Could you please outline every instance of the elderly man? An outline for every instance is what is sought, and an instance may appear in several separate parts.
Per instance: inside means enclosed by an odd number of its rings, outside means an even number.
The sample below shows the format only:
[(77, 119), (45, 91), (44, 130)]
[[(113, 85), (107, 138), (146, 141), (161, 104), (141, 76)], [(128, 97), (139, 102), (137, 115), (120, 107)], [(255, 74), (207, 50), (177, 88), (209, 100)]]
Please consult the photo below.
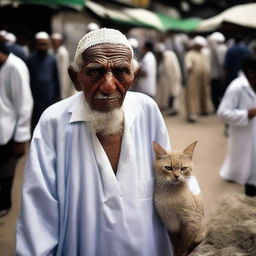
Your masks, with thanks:
[(25, 152), (26, 143), (30, 138), (30, 120), (32, 112), (33, 102), (29, 82), (29, 73), (25, 64), (22, 60), (11, 53), (5, 43), (0, 42), (0, 217), (6, 215), (11, 207), (11, 192), (15, 169), (18, 158), (22, 156)]
[(42, 116), (34, 132), (29, 157), (26, 166), (21, 213), (17, 226), (17, 255), (36, 256), (48, 255), (119, 256), (172, 256), (172, 248), (167, 231), (156, 214), (153, 205), (153, 191), (154, 185), (152, 141), (157, 141), (169, 149), (168, 135), (163, 119), (155, 102), (149, 96), (127, 91), (133, 83), (138, 67), (133, 55), (133, 51), (126, 37), (120, 31), (104, 28), (87, 33), (78, 44), (74, 62), (69, 69), (69, 73), (77, 90), (81, 92), (48, 108)]

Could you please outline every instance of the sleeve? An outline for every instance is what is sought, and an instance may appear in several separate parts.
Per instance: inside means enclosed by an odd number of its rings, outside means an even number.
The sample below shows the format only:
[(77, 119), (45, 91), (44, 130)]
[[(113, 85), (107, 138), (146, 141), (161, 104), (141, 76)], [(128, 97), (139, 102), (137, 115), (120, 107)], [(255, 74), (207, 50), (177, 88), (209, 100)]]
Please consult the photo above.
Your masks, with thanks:
[(238, 109), (239, 100), (241, 96), (241, 88), (237, 88), (234, 83), (231, 83), (229, 87), (227, 89), (222, 100), (218, 109), (217, 114), (224, 122), (230, 125), (237, 126), (244, 126), (248, 125), (249, 120), (248, 117), (248, 111), (245, 109)]
[(54, 144), (54, 135), (48, 125), (41, 119), (35, 130), (28, 159), (26, 163), (24, 180), (22, 194), (22, 205), (20, 215), (17, 223), (16, 250), (16, 256), (46, 256), (55, 255), (58, 242), (59, 230), (59, 210), (57, 195), (56, 170), (56, 156), (53, 144)]
[(15, 112), (17, 117), (17, 121), (16, 126), (14, 133), (14, 140), (17, 142), (24, 142), (30, 140), (30, 127), (31, 119), (33, 104), (33, 100), (30, 87), (29, 80), (29, 72), (27, 68), (24, 63), (19, 63), (24, 65), (18, 66), (14, 69), (11, 78), (11, 98)]

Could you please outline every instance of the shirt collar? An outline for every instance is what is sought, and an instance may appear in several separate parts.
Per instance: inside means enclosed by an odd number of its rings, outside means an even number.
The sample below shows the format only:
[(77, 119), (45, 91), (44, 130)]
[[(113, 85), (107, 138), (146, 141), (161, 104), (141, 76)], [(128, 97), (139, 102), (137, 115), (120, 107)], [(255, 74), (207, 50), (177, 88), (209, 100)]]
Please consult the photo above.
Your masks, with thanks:
[(69, 121), (70, 123), (84, 121), (88, 121), (87, 117), (89, 112), (89, 107), (85, 99), (83, 92), (79, 92), (75, 97), (76, 97), (75, 102), (70, 108), (69, 111), (70, 114), (71, 112), (71, 117)]

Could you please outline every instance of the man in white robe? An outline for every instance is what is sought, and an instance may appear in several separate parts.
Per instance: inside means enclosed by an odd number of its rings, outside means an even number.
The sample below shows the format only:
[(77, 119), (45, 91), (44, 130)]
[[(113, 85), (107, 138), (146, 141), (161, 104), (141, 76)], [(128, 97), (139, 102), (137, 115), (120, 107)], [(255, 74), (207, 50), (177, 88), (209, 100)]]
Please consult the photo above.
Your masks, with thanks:
[(228, 180), (234, 181), (245, 186), (245, 193), (250, 196), (256, 196), (256, 131), (256, 56), (250, 56), (245, 59), (243, 63), (243, 73), (237, 78), (231, 82), (226, 91), (218, 109), (218, 115), (223, 121), (229, 125), (229, 140), (227, 154), (220, 172), (221, 177)]
[(153, 169), (154, 155), (151, 142), (156, 141), (166, 148), (170, 148), (168, 134), (164, 121), (156, 104), (151, 98), (145, 95), (127, 91), (134, 81), (138, 65), (133, 57), (133, 51), (126, 37), (117, 30), (103, 28), (86, 34), (78, 44), (74, 63), (70, 66), (69, 73), (77, 90), (81, 92), (48, 108), (43, 114), (34, 132), (25, 172), (21, 213), (17, 225), (17, 248), (16, 255), (37, 256), (49, 255), (118, 256), (173, 256), (171, 243), (167, 231), (154, 210), (153, 201), (154, 178)]
[(6, 215), (9, 211), (12, 205), (11, 198), (11, 193), (13, 181), (15, 173), (15, 168), (19, 157), (25, 154), (26, 144), (30, 138), (30, 124), (33, 105), (33, 101), (29, 81), (29, 72), (26, 65), (22, 60), (11, 53), (6, 43), (0, 42), (0, 217)]
[(187, 72), (186, 93), (186, 107), (187, 121), (193, 123), (198, 121), (198, 115), (208, 115), (212, 109), (210, 97), (210, 87), (209, 83), (210, 73), (210, 66), (208, 50), (204, 49), (206, 45), (206, 41), (202, 36), (197, 36), (192, 40), (193, 47), (186, 53), (185, 60), (185, 64)]
[[(160, 109), (163, 110), (170, 108), (168, 115), (176, 115), (179, 111), (179, 98), (182, 88), (182, 82), (181, 71), (177, 56), (174, 52), (170, 50), (166, 50), (164, 44), (159, 43), (156, 48), (156, 54), (158, 62), (158, 69), (157, 92), (156, 101)], [(172, 103), (170, 107), (170, 97), (172, 99)]]
[(66, 48), (63, 44), (63, 39), (61, 34), (57, 33), (53, 33), (51, 36), (51, 40), (53, 49), (53, 52), (56, 58), (57, 62), (58, 71), (60, 84), (60, 93), (61, 99), (64, 99), (70, 96), (74, 93), (74, 90), (71, 85), (71, 81), (69, 77), (67, 72), (69, 65), (70, 61), (69, 54)]
[(144, 55), (141, 62), (141, 69), (140, 76), (133, 90), (146, 94), (153, 98), (156, 96), (156, 91), (157, 87), (156, 80), (157, 72), (157, 68), (156, 59), (153, 52), (153, 42), (149, 41), (146, 41), (144, 45), (143, 50)]

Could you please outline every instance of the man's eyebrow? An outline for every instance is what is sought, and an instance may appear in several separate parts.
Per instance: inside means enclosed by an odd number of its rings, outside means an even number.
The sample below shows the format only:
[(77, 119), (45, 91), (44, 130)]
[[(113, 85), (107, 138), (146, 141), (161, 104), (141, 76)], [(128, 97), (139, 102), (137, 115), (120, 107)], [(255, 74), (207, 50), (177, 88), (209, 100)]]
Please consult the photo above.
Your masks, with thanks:
[(100, 68), (103, 66), (101, 64), (97, 63), (90, 63), (85, 67), (88, 68)]

